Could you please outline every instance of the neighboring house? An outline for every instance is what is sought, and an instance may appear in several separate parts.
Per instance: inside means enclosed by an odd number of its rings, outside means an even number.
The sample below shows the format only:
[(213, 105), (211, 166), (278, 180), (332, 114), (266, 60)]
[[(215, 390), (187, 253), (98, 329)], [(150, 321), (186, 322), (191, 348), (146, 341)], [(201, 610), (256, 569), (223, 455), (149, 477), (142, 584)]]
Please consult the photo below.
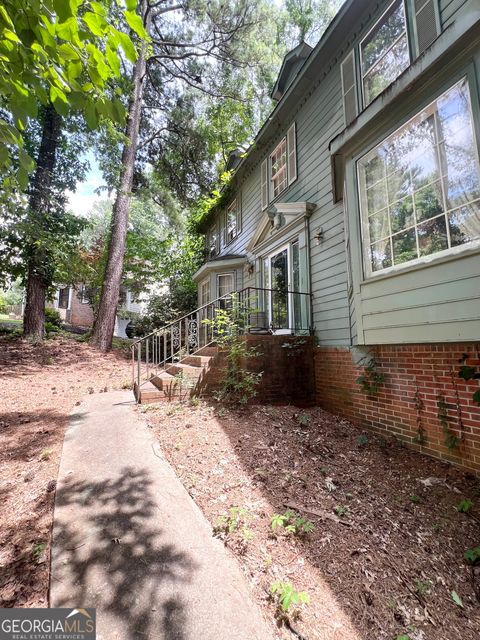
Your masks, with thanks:
[[(93, 312), (87, 292), (84, 286), (81, 284), (75, 287), (67, 286), (60, 286), (57, 290), (51, 304), (47, 305), (58, 310), (63, 321), (68, 324), (82, 328), (89, 328), (93, 326), (94, 318)], [(126, 327), (135, 315), (143, 313), (144, 309), (144, 305), (141, 300), (137, 300), (132, 292), (122, 288), (116, 318), (114, 333), (115, 336), (123, 338), (127, 336), (125, 332)]]
[[(257, 286), (266, 328), (278, 333), (304, 333), (307, 328), (317, 337), (316, 380), (319, 402), (367, 425), (387, 429), (412, 442), (421, 442), (421, 430), (430, 428), (427, 451), (455, 460), (460, 453), (445, 449), (445, 429), (452, 428), (461, 442), (468, 431), (475, 433), (461, 455), (469, 457), (468, 465), (480, 470), (480, 414), (472, 398), (477, 382), (465, 383), (456, 374), (463, 353), (475, 359), (476, 341), (480, 340), (480, 179), (479, 156), (480, 128), (480, 0), (347, 0), (314, 50), (303, 43), (286, 56), (272, 95), (278, 103), (246, 155), (235, 154), (232, 197), (204, 223), (208, 259), (195, 275), (201, 306), (233, 290)], [(371, 362), (389, 382), (374, 401), (357, 391), (357, 364)], [(441, 402), (449, 403), (447, 422), (439, 420)]]

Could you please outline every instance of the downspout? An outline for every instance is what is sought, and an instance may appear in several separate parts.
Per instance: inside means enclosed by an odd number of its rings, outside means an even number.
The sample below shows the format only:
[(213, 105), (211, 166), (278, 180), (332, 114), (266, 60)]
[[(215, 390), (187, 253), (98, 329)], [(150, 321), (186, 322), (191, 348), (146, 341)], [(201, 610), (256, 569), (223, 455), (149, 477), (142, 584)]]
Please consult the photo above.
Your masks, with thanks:
[(312, 281), (311, 249), (310, 242), (311, 238), (310, 227), (310, 218), (312, 212), (308, 212), (305, 225), (306, 231), (306, 243), (307, 255), (306, 257), (308, 266), (307, 269), (307, 285), (309, 294), (310, 320), (310, 335), (314, 335), (313, 318), (313, 304)]

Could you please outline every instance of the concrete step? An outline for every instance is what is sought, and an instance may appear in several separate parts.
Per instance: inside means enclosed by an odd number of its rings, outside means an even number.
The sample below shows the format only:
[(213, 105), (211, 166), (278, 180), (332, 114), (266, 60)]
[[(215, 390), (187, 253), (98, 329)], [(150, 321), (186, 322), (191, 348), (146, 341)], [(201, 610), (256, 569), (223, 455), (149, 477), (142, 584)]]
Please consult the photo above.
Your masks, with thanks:
[(158, 389), (164, 391), (169, 390), (177, 381), (173, 376), (165, 371), (161, 372), (150, 379), (150, 382)]
[(181, 361), (181, 364), (184, 364), (196, 367), (206, 367), (211, 359), (211, 356), (193, 355), (184, 357)]
[(137, 401), (141, 404), (148, 404), (153, 403), (160, 402), (165, 400), (165, 393), (157, 388), (150, 382), (145, 382), (140, 388), (139, 393), (135, 388), (135, 394)]
[(198, 366), (192, 366), (187, 364), (180, 363), (168, 366), (165, 371), (172, 376), (177, 376), (180, 374), (184, 378), (192, 380), (197, 380), (200, 376), (202, 372), (202, 368)]

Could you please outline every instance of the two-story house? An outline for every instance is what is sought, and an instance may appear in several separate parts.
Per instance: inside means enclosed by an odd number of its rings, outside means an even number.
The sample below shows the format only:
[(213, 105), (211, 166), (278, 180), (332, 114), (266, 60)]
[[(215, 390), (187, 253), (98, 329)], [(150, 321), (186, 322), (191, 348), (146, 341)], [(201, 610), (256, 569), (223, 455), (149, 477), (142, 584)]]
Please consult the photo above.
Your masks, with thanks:
[[(209, 258), (196, 274), (200, 306), (234, 290), (256, 286), (265, 326), (275, 333), (313, 333), (317, 339), (316, 362), (318, 402), (364, 424), (392, 432), (430, 452), (480, 469), (480, 414), (472, 397), (478, 382), (462, 380), (457, 374), (462, 353), (478, 360), (476, 341), (480, 341), (480, 89), (480, 0), (347, 0), (315, 48), (302, 43), (286, 56), (272, 95), (278, 103), (246, 155), (233, 155), (232, 199), (203, 222)], [(375, 399), (359, 392), (355, 381), (358, 365), (368, 361), (385, 381)], [(456, 451), (445, 447), (445, 429), (451, 429), (458, 440)], [(447, 424), (437, 419), (441, 402), (448, 406)]]

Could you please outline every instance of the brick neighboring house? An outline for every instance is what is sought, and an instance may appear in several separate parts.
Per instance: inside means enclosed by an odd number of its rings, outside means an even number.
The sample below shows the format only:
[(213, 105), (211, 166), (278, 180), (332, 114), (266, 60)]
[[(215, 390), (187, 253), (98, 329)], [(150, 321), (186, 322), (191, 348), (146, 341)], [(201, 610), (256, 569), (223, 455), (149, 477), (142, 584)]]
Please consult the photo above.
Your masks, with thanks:
[[(67, 286), (60, 286), (57, 290), (53, 301), (46, 306), (57, 309), (63, 321), (66, 323), (76, 327), (87, 329), (93, 327), (94, 315), (83, 285), (79, 285), (75, 287)], [(120, 302), (117, 312), (114, 335), (122, 338), (127, 337), (125, 331), (126, 328), (131, 319), (132, 314), (141, 314), (144, 310), (143, 302), (135, 299), (133, 294), (129, 291), (123, 289), (121, 293)]]

